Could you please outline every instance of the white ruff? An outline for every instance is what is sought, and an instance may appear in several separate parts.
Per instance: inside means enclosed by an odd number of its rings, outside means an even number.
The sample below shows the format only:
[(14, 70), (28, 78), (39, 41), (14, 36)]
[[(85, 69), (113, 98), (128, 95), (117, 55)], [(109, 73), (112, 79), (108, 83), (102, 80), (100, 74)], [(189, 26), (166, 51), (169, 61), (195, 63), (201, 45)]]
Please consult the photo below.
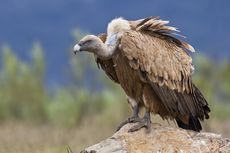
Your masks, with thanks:
[(117, 19), (113, 19), (108, 25), (107, 30), (108, 38), (115, 34), (118, 34), (116, 33), (127, 31), (131, 29), (129, 21), (126, 20), (122, 18), (115, 18)]

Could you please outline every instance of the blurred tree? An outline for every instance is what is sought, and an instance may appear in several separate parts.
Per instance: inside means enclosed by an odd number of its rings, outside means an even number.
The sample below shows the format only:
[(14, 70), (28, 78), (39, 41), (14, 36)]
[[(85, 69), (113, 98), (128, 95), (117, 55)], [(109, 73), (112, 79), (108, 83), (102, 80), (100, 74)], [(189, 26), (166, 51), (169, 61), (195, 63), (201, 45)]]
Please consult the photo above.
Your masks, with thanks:
[(210, 105), (212, 110), (211, 114), (211, 118), (221, 118), (223, 119), (230, 115), (230, 110), (229, 112), (230, 104), (230, 96), (229, 98), (230, 92), (230, 63), (228, 62), (218, 63), (218, 61), (211, 60), (211, 59), (206, 56), (202, 55), (199, 55), (195, 57), (196, 72), (193, 78), (195, 83), (200, 89), (206, 98)]
[(44, 75), (45, 71), (45, 62), (44, 58), (43, 51), (41, 44), (39, 42), (35, 42), (32, 48), (32, 59), (33, 65), (32, 65), (33, 67), (32, 68), (33, 74), (39, 78), (38, 81), (40, 81), (41, 85), (43, 84), (45, 73)]
[(220, 65), (220, 67), (219, 72), (220, 70), (220, 76), (216, 79), (220, 80), (219, 90), (221, 91), (221, 94), (219, 95), (222, 101), (226, 103), (230, 104), (230, 61), (226, 60)]
[(4, 45), (2, 49), (3, 66), (1, 72), (1, 90), (0, 92), (2, 96), (1, 105), (3, 105), (4, 111), (7, 114), (3, 115), (13, 119), (28, 120), (41, 121), (45, 119), (45, 112), (43, 106), (44, 98), (46, 98), (46, 94), (43, 83), (44, 75), (44, 62), (42, 54), (42, 50), (36, 43), (32, 53), (32, 58), (34, 63), (28, 64), (18, 59), (7, 45)]

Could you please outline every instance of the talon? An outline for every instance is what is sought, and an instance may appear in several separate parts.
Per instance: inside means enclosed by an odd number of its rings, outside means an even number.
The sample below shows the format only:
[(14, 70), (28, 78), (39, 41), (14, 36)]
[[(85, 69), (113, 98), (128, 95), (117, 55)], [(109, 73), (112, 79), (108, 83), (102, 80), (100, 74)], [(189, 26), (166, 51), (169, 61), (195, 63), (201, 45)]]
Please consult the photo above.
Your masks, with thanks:
[(142, 120), (138, 117), (130, 117), (129, 119), (128, 117), (129, 123), (133, 123), (140, 122)]
[(134, 123), (142, 121), (141, 120), (138, 115), (139, 111), (139, 106), (137, 105), (133, 107), (133, 113), (132, 117), (128, 118), (128, 119), (120, 124), (117, 129), (116, 132), (120, 130), (125, 124), (130, 123)]
[(118, 131), (125, 125), (129, 123), (134, 123), (139, 122), (142, 120), (138, 117), (135, 116), (131, 117), (126, 120), (119, 125), (116, 131)]
[(117, 127), (116, 132), (120, 130), (124, 125), (128, 123), (128, 120), (127, 120), (123, 122)]
[(148, 133), (149, 133), (151, 128), (150, 129), (151, 125), (151, 121), (147, 119), (143, 118), (142, 120), (141, 118), (140, 124), (139, 122), (136, 126), (135, 124), (132, 128), (130, 128), (128, 132), (133, 132), (137, 131), (142, 128), (145, 127), (146, 128)]
[(151, 128), (151, 123), (150, 114), (149, 110), (147, 110), (144, 117), (138, 121), (140, 123), (136, 125), (135, 125), (131, 128), (130, 128), (128, 132), (132, 132), (137, 131), (142, 128), (145, 127), (147, 129), (147, 133), (149, 133)]

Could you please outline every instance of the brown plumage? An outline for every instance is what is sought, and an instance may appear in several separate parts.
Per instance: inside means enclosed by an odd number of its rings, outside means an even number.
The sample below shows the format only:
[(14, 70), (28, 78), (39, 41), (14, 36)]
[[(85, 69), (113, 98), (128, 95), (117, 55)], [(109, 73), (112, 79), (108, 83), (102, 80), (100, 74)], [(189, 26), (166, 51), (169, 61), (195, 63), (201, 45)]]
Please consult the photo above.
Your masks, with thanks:
[[(167, 26), (168, 21), (159, 20), (159, 17), (149, 17), (149, 18), (132, 21), (128, 21), (121, 18), (115, 19), (108, 25), (107, 34), (98, 35), (98, 37), (90, 35), (85, 37), (75, 47), (75, 51), (79, 51), (83, 50), (93, 52), (96, 56), (96, 62), (114, 82), (118, 83), (123, 88), (134, 111), (133, 116), (123, 123), (120, 127), (129, 122), (140, 122), (129, 131), (135, 131), (144, 126), (148, 128), (150, 125), (150, 117), (149, 113), (158, 114), (164, 119), (175, 119), (177, 122), (179, 127), (196, 131), (200, 131), (202, 128), (199, 121), (200, 120), (208, 119), (210, 110), (205, 99), (197, 87), (192, 82), (192, 74), (194, 70), (192, 63), (192, 59), (189, 55), (189, 51), (194, 52), (194, 48), (185, 42), (181, 41), (175, 37), (179, 31), (173, 27)], [(139, 118), (138, 114), (140, 106), (144, 106), (146, 110), (145, 116), (141, 119)], [(92, 41), (86, 45), (83, 43)]]

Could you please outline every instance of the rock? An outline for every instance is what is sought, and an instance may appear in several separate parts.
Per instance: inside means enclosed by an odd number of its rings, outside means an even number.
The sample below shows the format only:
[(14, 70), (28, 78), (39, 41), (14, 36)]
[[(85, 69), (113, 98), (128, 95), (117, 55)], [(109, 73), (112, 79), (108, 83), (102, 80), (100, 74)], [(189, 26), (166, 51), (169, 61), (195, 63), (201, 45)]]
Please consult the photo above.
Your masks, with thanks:
[(127, 124), (112, 136), (112, 137), (102, 141), (99, 143), (89, 147), (80, 152), (83, 153), (230, 153), (230, 139), (224, 138), (217, 134), (204, 132), (199, 133), (182, 129), (169, 127), (164, 127), (156, 124), (152, 124), (151, 130), (148, 134), (146, 129), (142, 129), (136, 132), (130, 133), (128, 131), (134, 124)]

